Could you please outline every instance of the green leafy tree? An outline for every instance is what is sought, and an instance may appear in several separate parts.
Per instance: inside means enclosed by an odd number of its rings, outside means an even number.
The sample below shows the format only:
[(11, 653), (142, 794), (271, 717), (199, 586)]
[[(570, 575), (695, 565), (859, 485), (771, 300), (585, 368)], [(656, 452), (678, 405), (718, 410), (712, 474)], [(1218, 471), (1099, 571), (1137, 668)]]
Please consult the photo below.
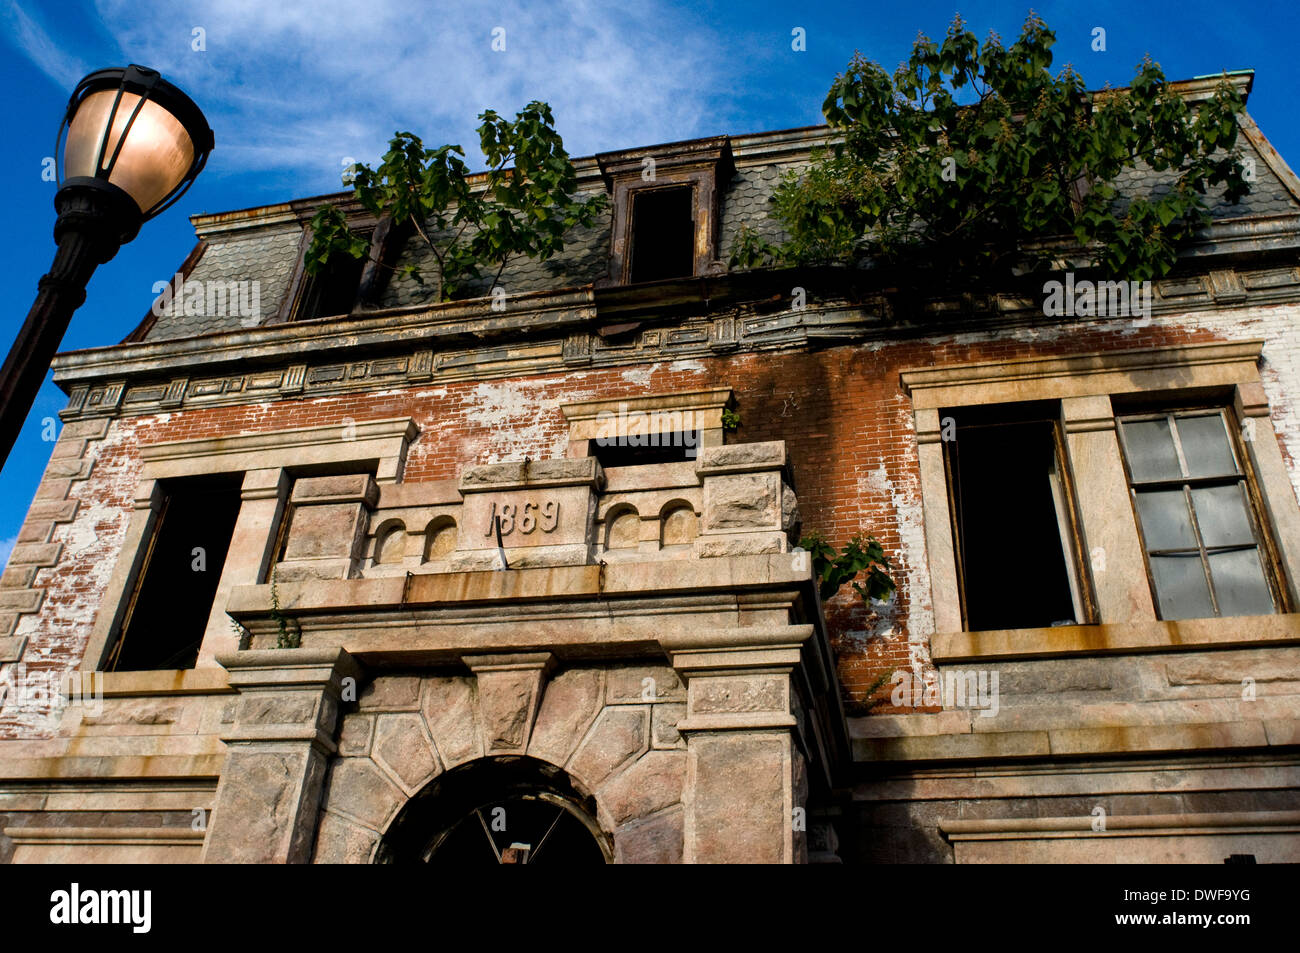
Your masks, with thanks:
[[(813, 574), (819, 584), (819, 596), (823, 602), (833, 597), (846, 582), (851, 582), (854, 590), (867, 602), (889, 600), (896, 587), (889, 573), (891, 566), (880, 543), (873, 537), (854, 536), (838, 553), (819, 533), (812, 533), (801, 538), (799, 546), (810, 554)], [(860, 572), (863, 576), (862, 581), (856, 581)]]
[[(603, 194), (576, 199), (577, 177), (547, 104), (533, 101), (509, 121), (490, 109), (480, 114), (479, 140), (488, 168), (481, 181), (474, 181), (459, 144), (426, 149), (418, 136), (408, 132), (395, 133), (378, 168), (353, 166), (353, 193), (361, 206), (378, 218), (389, 217), (395, 227), (409, 226), (430, 249), (438, 267), (436, 298), (444, 301), (464, 292), (468, 286), (491, 273), (494, 286), (509, 260), (521, 256), (544, 261), (564, 249), (565, 237), (573, 227), (593, 225), (606, 202)], [(335, 255), (365, 258), (371, 242), (350, 229), (343, 211), (327, 204), (311, 219), (312, 241), (304, 259), (307, 273), (316, 274)], [(396, 270), (425, 283), (418, 265), (408, 263)]]
[[(1193, 105), (1169, 86), (1158, 64), (1145, 60), (1128, 89), (1091, 92), (1069, 65), (1052, 76), (1054, 33), (1032, 12), (1015, 43), (1005, 48), (994, 33), (981, 44), (957, 17), (940, 44), (920, 35), (909, 59), (892, 74), (858, 54), (834, 81), (823, 105), (824, 118), (839, 135), (836, 144), (818, 154), (804, 174), (787, 175), (773, 198), (773, 212), (789, 239), (774, 244), (747, 230), (736, 243), (732, 265), (884, 265), (902, 283), (932, 286), (936, 279), (1027, 273), (1058, 263), (1063, 247), (1119, 278), (1143, 281), (1169, 272), (1179, 247), (1210, 220), (1205, 193), (1217, 185), (1234, 202), (1250, 190), (1238, 152), (1234, 150), (1242, 99), (1225, 80), (1208, 100)], [(1123, 171), (1142, 165), (1164, 175), (1168, 186), (1149, 195), (1121, 195), (1115, 183)]]

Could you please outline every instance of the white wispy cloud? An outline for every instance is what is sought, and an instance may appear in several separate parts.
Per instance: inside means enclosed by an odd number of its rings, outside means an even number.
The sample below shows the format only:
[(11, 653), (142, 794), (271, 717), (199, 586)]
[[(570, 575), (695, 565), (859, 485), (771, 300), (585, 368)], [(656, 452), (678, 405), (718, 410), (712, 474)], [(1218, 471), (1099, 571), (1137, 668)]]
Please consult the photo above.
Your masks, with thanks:
[[(631, 9), (593, 3), (423, 3), (411, 0), (319, 0), (310, 4), (241, 0), (166, 0), (145, 6), (134, 0), (96, 0), (97, 29), (117, 45), (117, 59), (155, 66), (199, 101), (216, 132), (218, 145), (208, 173), (290, 173), (297, 184), (294, 194), (338, 189), (344, 157), (373, 162), (396, 129), (419, 133), (428, 143), (460, 142), (477, 161), (477, 114), (488, 107), (510, 116), (532, 98), (550, 102), (566, 146), (573, 155), (717, 133), (725, 123), (714, 108), (732, 86), (716, 55), (717, 39), (703, 18), (654, 2)], [(13, 41), (43, 71), (69, 89), (84, 68), (65, 48), (81, 45), (76, 22), (46, 20), (44, 28), (11, 0), (5, 14)], [(493, 51), (494, 29), (504, 28), (505, 51)], [(201, 29), (206, 51), (192, 50), (195, 29)]]
[(50, 37), (45, 28), (12, 0), (0, 5), (0, 21), (11, 39), (41, 71), (71, 92), (77, 81), (88, 71), (79, 59)]

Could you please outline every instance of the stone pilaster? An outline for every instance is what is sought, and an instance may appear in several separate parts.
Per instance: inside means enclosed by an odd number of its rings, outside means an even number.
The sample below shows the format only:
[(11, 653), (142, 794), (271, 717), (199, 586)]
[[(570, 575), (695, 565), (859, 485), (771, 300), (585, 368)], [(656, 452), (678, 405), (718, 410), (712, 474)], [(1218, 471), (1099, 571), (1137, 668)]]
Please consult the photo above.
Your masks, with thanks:
[(792, 863), (806, 860), (806, 775), (804, 757), (796, 736), (799, 723), (795, 713), (798, 704), (791, 675), (801, 663), (801, 644), (813, 635), (812, 625), (769, 628), (754, 627), (667, 637), (660, 639), (687, 685), (687, 716), (676, 725), (687, 744), (687, 775), (683, 800), (685, 811), (684, 863)]
[(935, 632), (940, 633), (964, 631), (956, 567), (955, 549), (950, 519), (947, 475), (942, 439), (944, 422), (936, 409), (920, 409), (915, 412), (915, 417), (922, 496), (924, 529), (934, 618)]
[(355, 692), (362, 673), (352, 657), (342, 650), (282, 649), (238, 652), (217, 657), (230, 674), (230, 685), (239, 692), (234, 724), (221, 737), (229, 747), (203, 852), (204, 863), (309, 863), (328, 759), (336, 753), (335, 737), (341, 701), (348, 700), (349, 683)]

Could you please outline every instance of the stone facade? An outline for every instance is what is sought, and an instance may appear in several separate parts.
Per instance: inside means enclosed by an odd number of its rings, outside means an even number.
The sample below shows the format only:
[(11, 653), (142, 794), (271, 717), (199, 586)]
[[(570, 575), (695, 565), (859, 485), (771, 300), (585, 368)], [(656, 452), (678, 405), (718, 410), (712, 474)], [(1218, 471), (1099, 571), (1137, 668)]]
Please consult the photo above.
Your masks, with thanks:
[[(694, 190), (700, 220), (693, 276), (643, 287), (623, 283), (627, 209), (578, 239), (563, 262), (525, 263), (503, 277), (505, 312), (484, 297), (433, 305), (399, 284), (341, 317), (288, 321), (301, 288), (302, 229), (320, 199), (194, 219), (201, 244), (186, 262), (186, 281), (260, 280), (260, 315), (152, 315), (122, 345), (60, 355), (55, 379), (70, 395), (62, 432), (0, 585), (0, 680), (11, 687), (0, 709), (0, 861), (402, 862), (453, 857), (466, 827), (502, 859), (542, 855), (546, 833), (512, 835), (509, 820), (543, 804), (583, 856), (613, 862), (922, 862), (1300, 859), (1300, 339), (1300, 184), (1248, 118), (1241, 121), (1258, 179), (1244, 206), (1226, 206), (1177, 270), (1156, 283), (1150, 316), (1050, 318), (1024, 293), (939, 299), (906, 313), (886, 290), (855, 295), (812, 276), (804, 309), (790, 307), (790, 274), (728, 274), (723, 262), (741, 224), (768, 228), (763, 207), (782, 171), (805, 164), (825, 129), (706, 140), (578, 160), (582, 189), (628, 191), (645, 154)], [(1070, 625), (971, 632), (964, 623), (944, 415), (1026, 401), (1053, 408), (1071, 501), (1081, 612)], [(1126, 478), (1116, 417), (1137, 400), (1212, 401), (1234, 424), (1278, 596), (1273, 615), (1161, 619)], [(227, 479), (239, 508), (193, 668), (108, 672), (177, 480)], [(799, 537), (810, 530), (840, 544), (859, 532), (877, 535), (894, 564), (897, 596), (868, 610), (847, 588), (822, 606)], [(689, 453), (639, 464), (604, 457), (604, 445), (687, 433)], [(994, 689), (991, 707), (931, 689), (946, 683)], [(1123, 185), (1134, 192), (1160, 183), (1138, 169)], [(26, 690), (59, 682), (64, 701)], [(1004, 553), (1012, 599), (1018, 558)]]

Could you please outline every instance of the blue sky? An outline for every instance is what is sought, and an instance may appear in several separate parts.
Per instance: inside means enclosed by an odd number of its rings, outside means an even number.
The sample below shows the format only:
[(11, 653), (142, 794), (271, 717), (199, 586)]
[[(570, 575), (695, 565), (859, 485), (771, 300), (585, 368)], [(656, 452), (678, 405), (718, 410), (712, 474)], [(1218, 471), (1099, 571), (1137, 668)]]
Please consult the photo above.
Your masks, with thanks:
[[(242, 208), (337, 190), (347, 160), (375, 161), (395, 129), (415, 131), (429, 143), (460, 142), (474, 158), (476, 115), (486, 107), (510, 114), (534, 97), (550, 102), (569, 151), (575, 155), (695, 137), (817, 124), (825, 89), (856, 48), (890, 68), (905, 59), (918, 30), (938, 38), (958, 10), (979, 36), (996, 29), (1007, 43), (1016, 35), (1030, 4), (996, 2), (781, 2), (455, 3), (406, 0), (242, 0), (173, 2), (138, 0), (0, 0), (0, 76), (17, 94), (0, 98), (5, 139), (0, 169), (11, 184), (3, 274), (9, 295), (0, 315), (4, 348), (13, 340), (53, 254), (53, 185), (40, 177), (68, 96), (81, 74), (133, 62), (158, 69), (200, 103), (215, 131), (217, 145), (207, 168), (189, 193), (97, 273), (63, 343), (64, 350), (118, 343), (151, 306), (153, 283), (168, 279), (195, 243), (187, 215)], [(1258, 72), (1248, 109), (1284, 157), (1300, 165), (1295, 103), (1300, 77), (1295, 41), (1300, 12), (1294, 0), (1260, 3), (1214, 0), (1102, 2), (1037, 2), (1034, 7), (1057, 33), (1056, 67), (1071, 62), (1091, 86), (1124, 84), (1147, 52), (1175, 79), (1250, 67)], [(47, 382), (0, 477), (0, 562), (11, 546), (54, 445), (41, 439), (41, 422), (65, 405), (63, 392)], [(1091, 49), (1095, 27), (1106, 30), (1106, 51)], [(493, 30), (505, 29), (505, 51), (492, 51)], [(796, 26), (806, 33), (806, 50), (791, 49)]]

